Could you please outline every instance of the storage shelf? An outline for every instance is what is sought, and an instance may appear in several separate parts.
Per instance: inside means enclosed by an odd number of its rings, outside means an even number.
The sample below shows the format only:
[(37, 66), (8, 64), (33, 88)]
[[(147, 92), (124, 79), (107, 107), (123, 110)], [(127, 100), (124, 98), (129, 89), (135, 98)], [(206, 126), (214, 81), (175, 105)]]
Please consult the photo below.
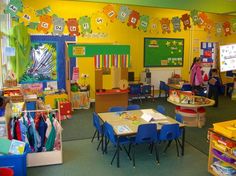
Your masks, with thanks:
[(215, 158), (221, 161), (234, 168), (235, 169), (236, 169), (236, 165), (225, 161), (216, 156), (217, 155), (212, 154), (214, 158)]
[[(214, 143), (212, 143), (212, 147), (213, 145), (212, 149), (215, 149), (225, 154), (231, 158), (236, 160), (236, 156), (235, 156), (232, 154), (226, 151), (222, 151), (224, 150), (218, 148), (214, 146)], [(235, 166), (236, 166), (236, 165), (235, 164)]]

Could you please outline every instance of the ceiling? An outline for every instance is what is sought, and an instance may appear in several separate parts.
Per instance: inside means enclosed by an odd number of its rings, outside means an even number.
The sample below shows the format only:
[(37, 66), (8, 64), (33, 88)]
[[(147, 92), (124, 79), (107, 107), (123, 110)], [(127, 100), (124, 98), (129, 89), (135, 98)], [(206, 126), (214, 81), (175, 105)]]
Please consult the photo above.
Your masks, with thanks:
[(75, 1), (79, 1), (98, 2), (111, 3), (115, 4), (116, 3), (130, 5), (136, 5), (154, 7), (168, 8), (173, 9), (190, 10), (197, 9), (195, 10), (202, 11), (212, 13), (220, 14), (235, 15), (236, 15), (236, 0), (118, 0), (73, 0)]

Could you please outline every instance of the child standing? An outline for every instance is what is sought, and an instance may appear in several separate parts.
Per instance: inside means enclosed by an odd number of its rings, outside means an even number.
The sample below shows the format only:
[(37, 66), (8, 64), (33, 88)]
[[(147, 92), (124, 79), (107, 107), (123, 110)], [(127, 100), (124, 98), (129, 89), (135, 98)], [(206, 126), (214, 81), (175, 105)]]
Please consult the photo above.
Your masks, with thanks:
[(212, 98), (212, 96), (215, 101), (214, 107), (217, 107), (218, 105), (218, 100), (219, 94), (220, 84), (221, 86), (220, 78), (219, 78), (217, 69), (212, 69), (211, 72), (212, 75), (211, 76), (209, 79), (208, 84), (209, 82), (209, 87), (208, 98)]

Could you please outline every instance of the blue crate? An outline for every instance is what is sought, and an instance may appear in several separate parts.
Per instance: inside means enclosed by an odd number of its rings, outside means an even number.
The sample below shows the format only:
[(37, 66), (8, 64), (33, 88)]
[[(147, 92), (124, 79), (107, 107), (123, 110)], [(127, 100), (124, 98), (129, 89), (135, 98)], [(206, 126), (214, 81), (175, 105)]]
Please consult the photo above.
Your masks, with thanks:
[(27, 152), (23, 153), (25, 154), (19, 155), (4, 155), (0, 156), (0, 168), (4, 167), (5, 168), (10, 168), (14, 170), (14, 175), (17, 176), (26, 176), (27, 174)]

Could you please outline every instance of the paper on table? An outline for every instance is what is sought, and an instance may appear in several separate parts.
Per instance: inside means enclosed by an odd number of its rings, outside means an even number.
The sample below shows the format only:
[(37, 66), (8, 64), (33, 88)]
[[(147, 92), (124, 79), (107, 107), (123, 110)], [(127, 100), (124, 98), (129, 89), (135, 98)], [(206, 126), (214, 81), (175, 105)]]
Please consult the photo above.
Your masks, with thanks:
[(114, 127), (116, 128), (118, 133), (128, 133), (133, 131), (126, 125), (119, 125)]
[(152, 111), (151, 114), (149, 110), (149, 113), (145, 112), (142, 114), (141, 118), (148, 122), (150, 122), (152, 120), (163, 120), (168, 118), (164, 115), (160, 113), (155, 113), (155, 112), (151, 110)]
[(143, 113), (141, 117), (143, 119), (147, 122), (150, 122), (153, 118), (153, 116), (152, 115), (147, 113)]

